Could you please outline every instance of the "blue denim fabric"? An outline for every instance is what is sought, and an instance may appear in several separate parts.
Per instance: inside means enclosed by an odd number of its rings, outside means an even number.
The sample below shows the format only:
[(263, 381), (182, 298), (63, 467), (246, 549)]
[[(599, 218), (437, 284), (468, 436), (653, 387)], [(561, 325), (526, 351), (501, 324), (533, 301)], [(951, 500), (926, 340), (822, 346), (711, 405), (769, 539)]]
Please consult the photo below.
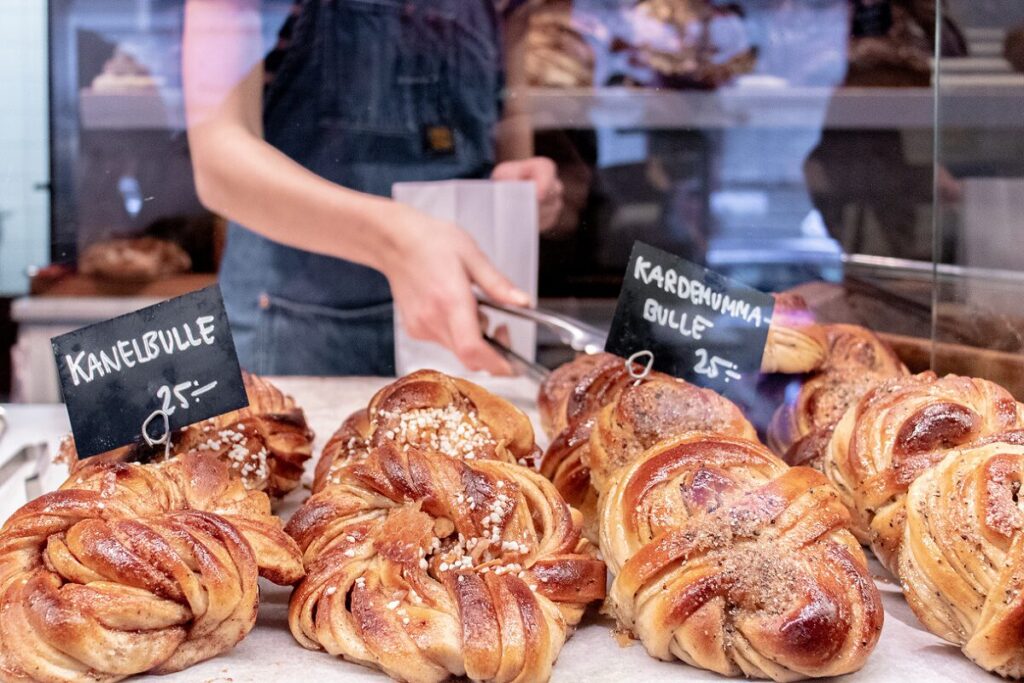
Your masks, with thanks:
[[(499, 117), (502, 82), (500, 33), (493, 0), (306, 0), (294, 29), (293, 41), (264, 99), (265, 140), (308, 169), (347, 188), (389, 197), (393, 182), (485, 177), (494, 165), (492, 133)], [(219, 276), (241, 363), (254, 371), (269, 374), (394, 374), (391, 294), (383, 274), (353, 263), (282, 246), (232, 223)], [(454, 131), (454, 151), (447, 153), (431, 152), (425, 142), (426, 129), (441, 125)]]

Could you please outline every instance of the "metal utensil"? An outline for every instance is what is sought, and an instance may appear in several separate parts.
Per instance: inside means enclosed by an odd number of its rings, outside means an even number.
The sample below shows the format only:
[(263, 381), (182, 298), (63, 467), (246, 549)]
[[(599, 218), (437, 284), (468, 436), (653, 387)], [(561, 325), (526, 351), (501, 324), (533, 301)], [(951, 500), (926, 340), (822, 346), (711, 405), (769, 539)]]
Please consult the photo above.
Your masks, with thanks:
[(45, 444), (34, 444), (27, 446), (23, 450), (27, 451), (25, 457), (32, 459), (35, 463), (32, 474), (25, 478), (26, 501), (31, 501), (42, 495), (42, 479), (51, 461), (49, 450)]
[(576, 351), (591, 354), (602, 352), (607, 338), (607, 333), (595, 327), (571, 317), (537, 308), (528, 308), (504, 305), (485, 299), (480, 299), (478, 304), (482, 307), (505, 313), (521, 319), (529, 320), (551, 329), (558, 337), (560, 341)]
[(544, 382), (550, 374), (550, 370), (536, 362), (530, 361), (511, 349), (507, 347), (490, 335), (484, 334), (484, 340), (510, 363), (510, 364), (519, 374), (524, 375), (538, 382)]
[(45, 444), (30, 444), (21, 448), (10, 458), (0, 465), (0, 486), (2, 486), (13, 477), (27, 464), (33, 464), (33, 476), (37, 476), (39, 472), (39, 466), (38, 462), (40, 455), (40, 450), (46, 452)]
[(1019, 286), (1024, 284), (1024, 273), (1014, 270), (954, 265), (950, 264), (935, 264), (931, 262), (860, 254), (842, 254), (841, 261), (846, 269), (881, 277), (928, 281), (932, 281), (936, 276), (942, 281), (955, 281), (969, 278), (985, 282), (999, 282)]

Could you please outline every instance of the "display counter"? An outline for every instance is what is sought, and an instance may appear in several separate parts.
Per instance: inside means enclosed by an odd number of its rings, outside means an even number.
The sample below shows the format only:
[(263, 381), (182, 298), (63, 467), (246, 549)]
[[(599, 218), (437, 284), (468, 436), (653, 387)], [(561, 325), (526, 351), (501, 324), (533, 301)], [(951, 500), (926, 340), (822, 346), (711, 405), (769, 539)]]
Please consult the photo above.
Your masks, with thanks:
[[(340, 681), (388, 681), (385, 675), (321, 652), (305, 650), (296, 643), (288, 629), (287, 613), (290, 590), (262, 581), (258, 626), (237, 646), (223, 655), (171, 675), (133, 677), (132, 681), (235, 683), (281, 680)], [(880, 641), (862, 671), (842, 678), (849, 682), (919, 681), (924, 671), (934, 683), (999, 680), (971, 663), (958, 649), (925, 631), (911, 612), (895, 582), (872, 558), (871, 569), (883, 598), (885, 622)], [(723, 677), (676, 662), (663, 662), (650, 658), (640, 644), (615, 631), (613, 621), (601, 617), (593, 607), (580, 628), (566, 644), (554, 668), (553, 682), (589, 681), (599, 683), (629, 681), (725, 681)], [(282, 390), (293, 395), (304, 409), (310, 426), (315, 430), (314, 458), (307, 463), (304, 485), (285, 499), (277, 512), (286, 521), (309, 494), (308, 487), (316, 459), (326, 440), (350, 413), (365, 406), (372, 394), (389, 380), (377, 378), (328, 379), (308, 378), (282, 378), (273, 380)], [(11, 428), (0, 441), (0, 464), (21, 445), (45, 440), (53, 449), (67, 428), (66, 413), (61, 405), (44, 406), (5, 406)], [(528, 412), (540, 437), (535, 385), (524, 379), (503, 379), (486, 381), (485, 386)], [(51, 466), (44, 476), (44, 487), (55, 487), (64, 479), (64, 466)], [(8, 502), (13, 491), (8, 484), (0, 494)]]

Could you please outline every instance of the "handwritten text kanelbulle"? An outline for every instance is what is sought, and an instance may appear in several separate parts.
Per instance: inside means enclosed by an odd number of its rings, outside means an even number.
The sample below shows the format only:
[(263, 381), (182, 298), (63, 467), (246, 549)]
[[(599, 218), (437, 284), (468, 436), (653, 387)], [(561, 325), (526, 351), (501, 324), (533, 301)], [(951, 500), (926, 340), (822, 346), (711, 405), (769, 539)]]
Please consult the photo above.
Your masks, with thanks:
[(147, 331), (135, 338), (116, 341), (110, 348), (93, 351), (84, 350), (74, 355), (65, 353), (64, 360), (75, 386), (91, 382), (97, 378), (155, 360), (161, 356), (184, 352), (192, 348), (215, 343), (214, 316), (200, 316), (193, 323), (186, 323), (167, 329)]

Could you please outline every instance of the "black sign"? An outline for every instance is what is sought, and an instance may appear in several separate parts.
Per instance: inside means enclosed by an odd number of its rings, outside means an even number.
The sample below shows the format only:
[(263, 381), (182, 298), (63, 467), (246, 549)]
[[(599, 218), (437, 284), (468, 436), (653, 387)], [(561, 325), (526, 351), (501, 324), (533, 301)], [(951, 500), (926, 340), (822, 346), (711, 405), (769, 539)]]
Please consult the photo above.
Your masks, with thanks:
[(148, 431), (153, 440), (164, 434), (164, 421), (157, 411), (166, 412), (171, 430), (246, 406), (248, 402), (219, 287), (213, 286), (51, 339), (63, 393), (80, 458), (99, 454), (141, 438), (143, 424), (149, 420)]
[(772, 297), (641, 242), (635, 242), (606, 347), (607, 351), (626, 358), (641, 351), (651, 352), (655, 369), (732, 397), (738, 396), (759, 371), (774, 305)]

